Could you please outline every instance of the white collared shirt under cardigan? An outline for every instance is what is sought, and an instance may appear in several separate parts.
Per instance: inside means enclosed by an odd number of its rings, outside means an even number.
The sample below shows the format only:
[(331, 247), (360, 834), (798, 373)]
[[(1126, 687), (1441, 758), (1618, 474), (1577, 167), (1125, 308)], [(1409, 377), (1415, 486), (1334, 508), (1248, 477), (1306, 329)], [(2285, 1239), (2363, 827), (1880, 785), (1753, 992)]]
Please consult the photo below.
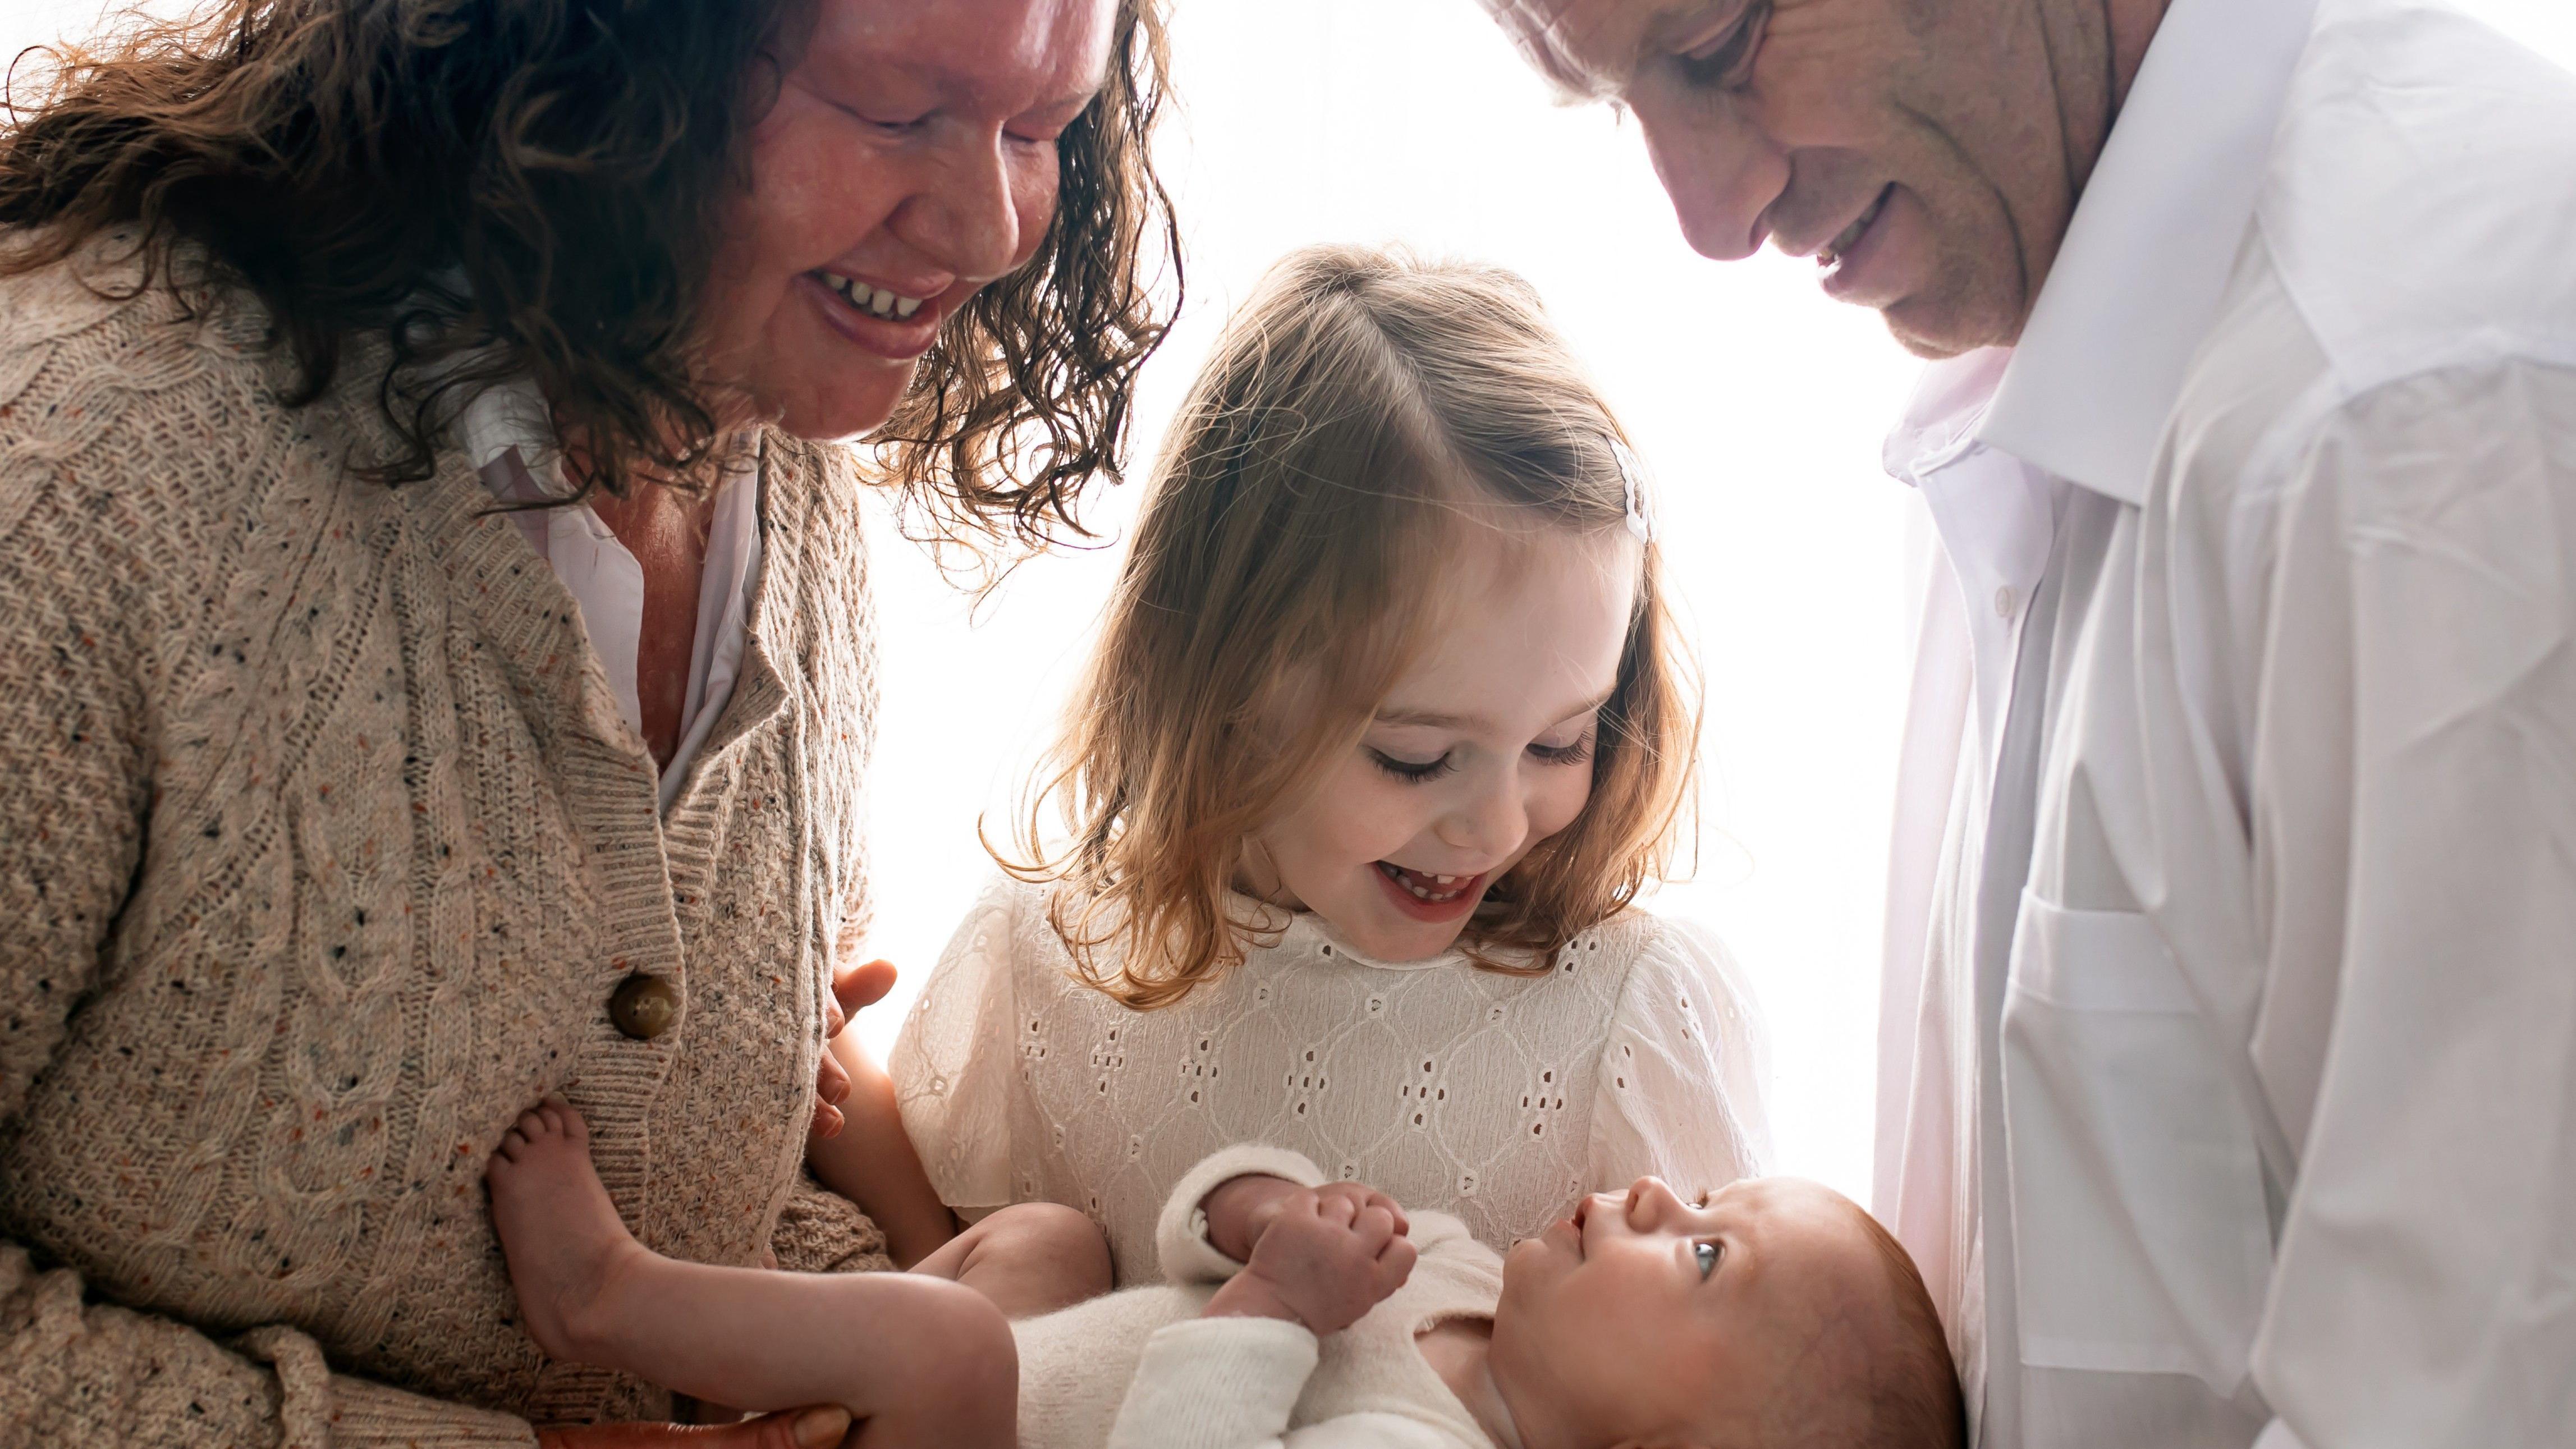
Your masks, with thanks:
[(1919, 1259), (1951, 1324), (1986, 1449), (2439, 1449), (2576, 1443), (2576, 79), (2452, 12), (2389, 0), (2173, 0), (2018, 347), (1935, 365), (1889, 447), (1890, 470), (1920, 486), (1942, 542), (1917, 671), (1890, 896), (1876, 1205)]

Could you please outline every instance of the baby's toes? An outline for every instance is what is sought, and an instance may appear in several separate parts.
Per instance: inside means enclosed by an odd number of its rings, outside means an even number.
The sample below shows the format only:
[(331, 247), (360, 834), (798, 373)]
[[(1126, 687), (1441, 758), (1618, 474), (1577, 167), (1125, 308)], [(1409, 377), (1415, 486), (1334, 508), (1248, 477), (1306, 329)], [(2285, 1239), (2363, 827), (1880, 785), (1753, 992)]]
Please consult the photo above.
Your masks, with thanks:
[(487, 1173), (515, 1165), (529, 1144), (517, 1128), (513, 1127), (504, 1136), (487, 1162)]
[(587, 1139), (586, 1123), (579, 1112), (559, 1096), (549, 1096), (538, 1108), (554, 1132), (577, 1146), (586, 1146)]

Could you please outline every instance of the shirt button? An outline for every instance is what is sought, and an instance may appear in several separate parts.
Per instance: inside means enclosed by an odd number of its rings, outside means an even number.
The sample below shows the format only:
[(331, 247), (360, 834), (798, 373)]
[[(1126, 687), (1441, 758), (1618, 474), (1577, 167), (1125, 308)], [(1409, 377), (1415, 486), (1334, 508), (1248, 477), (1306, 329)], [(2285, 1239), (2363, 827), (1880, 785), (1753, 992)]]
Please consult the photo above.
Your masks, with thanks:
[(677, 987), (667, 978), (637, 972), (621, 982), (608, 1000), (608, 1015), (619, 1031), (629, 1039), (649, 1041), (665, 1034), (680, 1015), (681, 998)]
[(1994, 602), (1995, 609), (1999, 618), (2010, 619), (2015, 612), (2017, 601), (2015, 591), (2009, 586), (2003, 586), (1997, 590)]

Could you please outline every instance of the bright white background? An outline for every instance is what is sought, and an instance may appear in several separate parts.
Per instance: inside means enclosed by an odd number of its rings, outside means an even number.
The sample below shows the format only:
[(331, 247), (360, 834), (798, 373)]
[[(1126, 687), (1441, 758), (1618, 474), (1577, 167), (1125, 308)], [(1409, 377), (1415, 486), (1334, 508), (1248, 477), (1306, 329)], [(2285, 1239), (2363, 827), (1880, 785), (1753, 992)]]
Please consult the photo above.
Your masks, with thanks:
[[(1826, 303), (1803, 264), (1771, 256), (1727, 267), (1695, 258), (1681, 242), (1634, 132), (1605, 110), (1556, 107), (1470, 0), (1173, 0), (1180, 112), (1165, 141), (1189, 243), (1191, 297), (1181, 328), (1151, 368), (1142, 401), (1136, 476), (1222, 316), (1278, 254), (1303, 242), (1400, 240), (1428, 253), (1496, 260), (1531, 277), (1630, 425), (1660, 482), (1663, 535), (1710, 683), (1699, 877), (1661, 892), (1653, 908), (1708, 920), (1731, 941), (1772, 1023), (1780, 1166), (1866, 1193), (1881, 885), (1906, 666), (1909, 561), (1917, 539), (1908, 496), (1877, 469), (1878, 440), (1916, 370), (1870, 316)], [(954, 922), (991, 870), (975, 836), (980, 813), (1001, 828), (1089, 634), (1116, 566), (1113, 551), (1036, 560), (975, 608), (881, 523), (872, 549), (882, 615), (884, 696), (874, 787), (875, 950), (899, 961), (909, 980), (859, 1028), (881, 1053)], [(2576, 17), (2562, 0), (2470, 0), (2467, 7), (2563, 62), (2576, 64)], [(0, 0), (0, 47), (9, 51), (88, 24), (97, 0)], [(1091, 517), (1113, 533), (1133, 514), (1134, 488), (1104, 493)]]
[[(1709, 686), (1702, 866), (1694, 882), (1664, 889), (1651, 908), (1707, 920), (1729, 941), (1761, 997), (1772, 1031), (1778, 1166), (1866, 1198), (1883, 876), (1909, 650), (1910, 494), (1879, 471), (1879, 442), (1917, 371), (1872, 315), (1827, 302), (1806, 264), (1772, 255), (1728, 266), (1697, 258), (1683, 243), (1634, 130), (1604, 109), (1559, 108), (1471, 0), (1175, 0), (1176, 75), (1185, 108), (1168, 146), (1193, 267), (1186, 324), (1150, 368), (1142, 436), (1154, 439), (1227, 308), (1283, 250), (1315, 240), (1391, 241), (1504, 263), (1532, 278), (1634, 432), (1655, 475), (1670, 569), (1691, 616)], [(988, 870), (973, 835), (974, 808), (992, 807), (997, 827), (1074, 668), (1113, 573), (1115, 554), (1033, 562), (979, 612), (942, 590), (922, 562), (879, 538), (885, 698), (874, 792), (879, 948), (919, 979)], [(2576, 63), (2576, 18), (2564, 0), (2482, 0), (2471, 7), (2567, 62)], [(860, 1024), (872, 1046), (890, 1045), (901, 1015), (885, 1010)], [(1125, 519), (1134, 499), (1111, 494), (1095, 517)]]

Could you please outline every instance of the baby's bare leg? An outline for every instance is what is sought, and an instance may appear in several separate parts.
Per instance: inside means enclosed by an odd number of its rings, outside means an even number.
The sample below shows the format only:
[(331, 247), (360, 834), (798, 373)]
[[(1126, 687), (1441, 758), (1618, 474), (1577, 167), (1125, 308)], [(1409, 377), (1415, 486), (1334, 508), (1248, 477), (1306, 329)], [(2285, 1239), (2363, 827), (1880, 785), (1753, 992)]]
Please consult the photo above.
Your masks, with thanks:
[(1110, 1291), (1113, 1271), (1104, 1235), (1090, 1219), (1074, 1209), (1051, 1203), (1025, 1203), (1002, 1209), (974, 1223), (910, 1271), (954, 1280), (978, 1291), (1014, 1320), (1052, 1311)]
[(590, 1164), (585, 1126), (569, 1106), (551, 1101), (523, 1117), (486, 1168), (496, 1222), (530, 1334), (550, 1356), (617, 1369), (702, 1400), (762, 1411), (837, 1402), (861, 1420), (855, 1444), (1014, 1444), (1016, 1432), (1016, 1351), (1007, 1323), (991, 1302), (957, 1285), (911, 1274), (808, 1275), (683, 1263), (646, 1250), (625, 1228)]

